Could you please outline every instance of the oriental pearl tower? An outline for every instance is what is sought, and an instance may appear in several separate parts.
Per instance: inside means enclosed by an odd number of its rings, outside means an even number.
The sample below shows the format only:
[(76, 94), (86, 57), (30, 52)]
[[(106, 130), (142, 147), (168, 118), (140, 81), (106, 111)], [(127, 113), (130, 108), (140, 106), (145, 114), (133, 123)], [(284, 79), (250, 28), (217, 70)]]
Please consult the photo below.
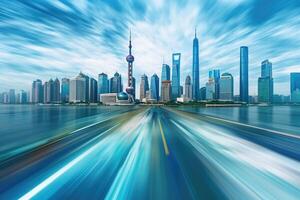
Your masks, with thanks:
[(126, 58), (126, 60), (128, 63), (128, 87), (126, 89), (127, 94), (128, 92), (129, 98), (132, 102), (134, 102), (135, 90), (133, 84), (133, 67), (134, 57), (131, 52), (132, 47), (131, 40), (131, 32), (130, 30), (129, 43), (129, 54)]

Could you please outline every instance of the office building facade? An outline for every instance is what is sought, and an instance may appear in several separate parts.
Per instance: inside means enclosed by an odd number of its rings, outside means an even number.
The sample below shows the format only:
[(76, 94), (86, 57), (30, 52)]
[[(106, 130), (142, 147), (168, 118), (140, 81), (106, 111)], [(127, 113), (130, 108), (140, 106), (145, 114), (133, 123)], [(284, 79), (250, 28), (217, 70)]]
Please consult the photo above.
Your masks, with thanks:
[(199, 100), (199, 91), (200, 87), (199, 72), (199, 46), (197, 37), (196, 33), (196, 29), (195, 32), (195, 37), (193, 41), (193, 59), (192, 80), (192, 90), (193, 92), (192, 96), (193, 100)]
[(159, 101), (159, 78), (155, 73), (151, 78), (151, 99), (156, 100), (154, 101)]
[(172, 56), (172, 99), (176, 100), (177, 97), (180, 97), (180, 66), (181, 54), (179, 53), (174, 53)]
[(248, 69), (248, 47), (244, 46), (240, 47), (240, 101), (243, 102), (248, 103), (249, 101), (249, 92)]
[(290, 76), (290, 85), (291, 101), (293, 103), (300, 103), (300, 73), (291, 73)]
[(234, 89), (234, 81), (233, 76), (229, 73), (223, 73), (220, 78), (219, 84), (220, 100), (231, 101), (233, 101), (233, 99), (234, 93), (233, 95)]

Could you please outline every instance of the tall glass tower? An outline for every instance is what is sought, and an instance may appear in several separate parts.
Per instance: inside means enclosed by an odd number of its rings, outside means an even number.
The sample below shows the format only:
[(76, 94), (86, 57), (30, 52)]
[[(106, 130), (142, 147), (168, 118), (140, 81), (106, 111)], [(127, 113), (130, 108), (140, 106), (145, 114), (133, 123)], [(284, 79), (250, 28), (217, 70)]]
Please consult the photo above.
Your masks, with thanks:
[(172, 56), (172, 65), (173, 63), (172, 70), (172, 99), (175, 99), (180, 96), (180, 62), (181, 54), (179, 53), (174, 53)]
[(199, 98), (199, 64), (199, 46), (197, 37), (196, 32), (196, 28), (195, 30), (195, 37), (193, 41), (193, 61), (192, 78), (192, 86), (193, 90), (192, 94), (193, 100), (198, 100)]
[(241, 47), (240, 48), (240, 101), (248, 103), (249, 102), (249, 98), (248, 73), (248, 47), (244, 46), (243, 46)]
[(161, 81), (170, 80), (170, 69), (169, 65), (165, 64), (162, 65), (162, 70)]
[(102, 94), (109, 93), (109, 84), (108, 75), (104, 73), (102, 73), (98, 75), (98, 94)]
[(159, 101), (159, 78), (155, 73), (151, 78), (151, 98), (157, 100), (155, 101)]
[(300, 103), (300, 73), (291, 73), (290, 76), (290, 86), (291, 98), (291, 102), (296, 103)]

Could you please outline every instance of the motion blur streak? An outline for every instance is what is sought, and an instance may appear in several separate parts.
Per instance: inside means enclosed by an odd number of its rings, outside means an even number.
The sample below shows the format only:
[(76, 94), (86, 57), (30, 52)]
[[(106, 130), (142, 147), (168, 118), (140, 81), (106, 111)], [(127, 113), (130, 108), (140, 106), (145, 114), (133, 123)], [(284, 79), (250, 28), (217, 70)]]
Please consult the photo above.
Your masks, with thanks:
[[(139, 107), (135, 109), (120, 108), (113, 114), (101, 117), (98, 122), (93, 120), (89, 124), (85, 123), (75, 129), (77, 131), (21, 154), (10, 158), (0, 163), (0, 199), (151, 199), (299, 199), (300, 193), (300, 141), (298, 137), (290, 137), (288, 130), (281, 130), (284, 134), (277, 134), (275, 130), (252, 126), (241, 123), (234, 123), (228, 119), (224, 120), (202, 114), (184, 111), (176, 108), (155, 106), (153, 107)], [(80, 123), (80, 118), (75, 120)]]

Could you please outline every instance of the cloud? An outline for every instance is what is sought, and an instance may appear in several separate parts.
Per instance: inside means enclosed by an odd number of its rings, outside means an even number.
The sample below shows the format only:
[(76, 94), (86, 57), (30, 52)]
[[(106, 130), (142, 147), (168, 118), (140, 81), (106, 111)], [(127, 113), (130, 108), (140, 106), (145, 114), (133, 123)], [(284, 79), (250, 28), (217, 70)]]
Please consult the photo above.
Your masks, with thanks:
[(10, 88), (23, 89), (30, 89), (31, 81), (37, 78), (41, 78), (45, 81), (51, 78), (74, 77), (80, 70), (96, 79), (99, 73), (104, 72), (111, 76), (117, 71), (123, 75), (123, 83), (126, 87), (127, 77), (127, 64), (125, 58), (128, 53), (128, 39), (129, 29), (132, 30), (133, 53), (135, 57), (134, 68), (134, 75), (137, 80), (137, 93), (139, 93), (140, 76), (145, 73), (150, 76), (156, 72), (160, 77), (162, 60), (171, 65), (171, 54), (175, 52), (182, 52), (181, 71), (181, 84), (192, 70), (192, 42), (194, 35), (194, 28), (197, 27), (200, 50), (200, 69), (201, 87), (207, 82), (208, 70), (218, 68), (223, 72), (231, 72), (235, 79), (235, 94), (239, 92), (239, 47), (243, 45), (249, 46), (249, 58), (250, 94), (257, 94), (257, 79), (260, 73), (260, 64), (262, 60), (269, 59), (273, 62), (275, 85), (275, 91), (279, 93), (288, 94), (284, 86), (288, 87), (289, 73), (298, 69), (300, 54), (299, 48), (300, 44), (299, 34), (300, 28), (299, 6), (296, 1), (292, 1), (284, 7), (278, 7), (277, 3), (267, 8), (276, 11), (276, 15), (265, 16), (261, 10), (268, 9), (257, 0), (245, 0), (185, 1), (180, 0), (174, 1), (153, 0), (145, 2), (131, 0), (126, 4), (116, 0), (95, 2), (82, 0), (71, 3), (67, 1), (57, 1), (29, 2), (17, 1), (1, 2), (0, 21), (0, 81), (4, 84), (0, 85), (0, 92)]

